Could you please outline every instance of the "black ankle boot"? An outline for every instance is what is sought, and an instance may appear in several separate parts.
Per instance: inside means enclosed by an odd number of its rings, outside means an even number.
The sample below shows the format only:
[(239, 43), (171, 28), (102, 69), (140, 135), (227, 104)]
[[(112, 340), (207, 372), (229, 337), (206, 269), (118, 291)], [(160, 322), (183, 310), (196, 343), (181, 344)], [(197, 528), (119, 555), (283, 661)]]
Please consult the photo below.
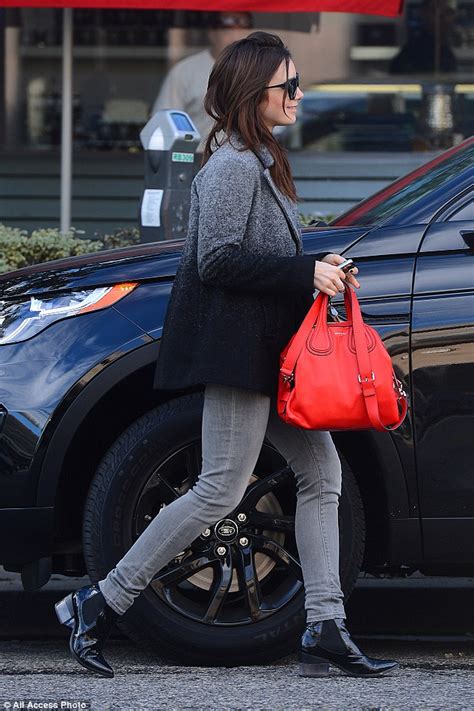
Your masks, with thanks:
[(102, 648), (109, 634), (119, 615), (107, 605), (97, 584), (81, 588), (55, 604), (56, 614), (60, 623), (72, 628), (69, 646), (72, 655), (79, 663), (87, 669), (109, 678), (114, 676), (113, 670), (102, 655)]
[(324, 676), (328, 674), (330, 665), (334, 665), (350, 676), (363, 677), (371, 677), (385, 675), (398, 666), (398, 662), (391, 660), (379, 660), (368, 657), (360, 650), (352, 639), (346, 627), (344, 618), (337, 618), (308, 624), (301, 641), (301, 650), (299, 656), (301, 676)]

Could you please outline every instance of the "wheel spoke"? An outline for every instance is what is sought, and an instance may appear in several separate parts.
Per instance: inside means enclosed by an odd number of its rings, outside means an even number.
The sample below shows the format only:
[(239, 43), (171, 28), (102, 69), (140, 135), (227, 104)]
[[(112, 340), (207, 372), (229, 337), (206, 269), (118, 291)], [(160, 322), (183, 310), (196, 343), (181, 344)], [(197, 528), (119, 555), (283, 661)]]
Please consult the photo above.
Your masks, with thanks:
[(134, 535), (138, 536), (151, 521), (159, 512), (163, 504), (167, 505), (170, 504), (180, 496), (169, 483), (157, 473), (155, 473), (139, 498), (134, 515)]
[(161, 571), (153, 578), (152, 582), (162, 587), (167, 587), (178, 584), (200, 570), (209, 566), (217, 559), (212, 553), (210, 557), (207, 553), (198, 552), (185, 560), (169, 565), (162, 571)]
[(292, 470), (288, 467), (285, 467), (261, 479), (249, 486), (242, 500), (239, 505), (239, 509), (245, 510), (254, 508), (258, 501), (266, 494), (274, 490), (278, 487), (285, 483), (292, 474)]
[(303, 581), (302, 569), (299, 561), (284, 548), (275, 541), (264, 536), (252, 536), (252, 542), (255, 549), (265, 553), (270, 557), (279, 562), (283, 563), (294, 575), (297, 579)]
[(265, 530), (269, 530), (289, 532), (293, 532), (295, 524), (294, 516), (288, 516), (283, 514), (269, 513), (254, 510), (249, 513), (248, 520), (249, 525)]
[(232, 580), (233, 566), (230, 552), (222, 562), (218, 569), (215, 580), (211, 589), (211, 599), (208, 607), (203, 619), (206, 622), (211, 623), (215, 621), (224, 603), (230, 588)]
[(237, 567), (240, 586), (246, 600), (250, 616), (253, 621), (257, 621), (268, 615), (269, 613), (262, 604), (260, 591), (260, 587), (254, 563), (252, 547), (239, 548), (239, 553), (237, 561)]
[(135, 524), (136, 524), (134, 533), (137, 534), (142, 531), (144, 527), (148, 524), (157, 513), (156, 509), (162, 503), (157, 495), (156, 488), (146, 490), (139, 500), (134, 514)]
[(146, 493), (147, 494), (152, 491), (156, 497), (161, 503), (170, 504), (179, 497), (179, 494), (168, 481), (157, 472), (151, 477)]

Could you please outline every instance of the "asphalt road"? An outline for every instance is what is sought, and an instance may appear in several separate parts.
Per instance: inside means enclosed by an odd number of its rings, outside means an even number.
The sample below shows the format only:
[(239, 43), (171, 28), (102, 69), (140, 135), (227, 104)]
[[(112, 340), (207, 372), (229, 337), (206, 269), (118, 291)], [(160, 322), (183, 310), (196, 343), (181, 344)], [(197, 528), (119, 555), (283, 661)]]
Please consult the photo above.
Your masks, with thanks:
[(12, 703), (17, 700), (91, 702), (93, 709), (161, 709), (181, 711), (185, 709), (226, 710), (244, 709), (278, 711), (313, 709), (474, 709), (474, 651), (459, 643), (399, 642), (366, 641), (361, 649), (376, 657), (397, 659), (401, 666), (389, 676), (372, 679), (355, 679), (336, 671), (324, 679), (301, 678), (297, 674), (296, 658), (292, 656), (270, 666), (249, 666), (232, 668), (182, 667), (163, 663), (125, 640), (112, 640), (107, 649), (107, 657), (117, 675), (111, 680), (92, 677), (68, 656), (65, 641), (4, 641), (1, 645), (0, 710), (6, 700)]
[(389, 676), (372, 679), (352, 679), (333, 667), (327, 678), (313, 679), (299, 677), (296, 656), (292, 655), (268, 666), (214, 667), (187, 667), (170, 664), (119, 635), (108, 641), (105, 655), (115, 670), (115, 678), (110, 680), (92, 676), (74, 662), (67, 649), (67, 631), (56, 623), (50, 606), (65, 592), (86, 583), (85, 579), (67, 580), (57, 575), (41, 592), (27, 593), (21, 591), (17, 577), (0, 571), (0, 708), (49, 708), (55, 708), (132, 709), (201, 710), (304, 711), (308, 709), (362, 709), (366, 711), (401, 709), (474, 709), (474, 579), (413, 578), (404, 580), (360, 579), (347, 605), (348, 626), (362, 650), (372, 656), (397, 660), (401, 665)]

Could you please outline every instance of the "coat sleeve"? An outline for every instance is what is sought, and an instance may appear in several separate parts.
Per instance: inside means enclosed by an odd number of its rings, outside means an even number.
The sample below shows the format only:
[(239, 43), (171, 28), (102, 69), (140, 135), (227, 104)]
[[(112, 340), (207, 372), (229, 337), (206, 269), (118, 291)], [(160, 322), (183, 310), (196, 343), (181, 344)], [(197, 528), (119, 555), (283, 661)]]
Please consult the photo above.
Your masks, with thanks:
[(326, 252), (319, 255), (299, 255), (292, 257), (281, 257), (270, 255), (247, 255), (242, 248), (246, 233), (249, 216), (260, 177), (258, 172), (246, 163), (236, 160), (232, 163), (221, 163), (216, 170), (209, 170), (199, 188), (199, 212), (197, 262), (199, 277), (204, 284), (252, 294), (279, 293), (286, 291), (305, 293), (312, 292), (315, 261), (322, 258)]

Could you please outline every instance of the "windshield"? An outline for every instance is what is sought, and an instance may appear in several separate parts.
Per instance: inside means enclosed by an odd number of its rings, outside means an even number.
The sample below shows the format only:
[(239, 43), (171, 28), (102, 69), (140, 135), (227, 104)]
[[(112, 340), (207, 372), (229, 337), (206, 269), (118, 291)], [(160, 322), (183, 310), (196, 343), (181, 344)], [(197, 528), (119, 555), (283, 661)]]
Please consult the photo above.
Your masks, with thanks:
[(424, 165), (404, 176), (340, 216), (330, 223), (335, 226), (352, 225), (378, 226), (408, 206), (413, 204), (431, 191), (440, 187), (465, 168), (473, 165), (474, 159), (474, 138), (471, 138), (459, 145), (443, 153)]

